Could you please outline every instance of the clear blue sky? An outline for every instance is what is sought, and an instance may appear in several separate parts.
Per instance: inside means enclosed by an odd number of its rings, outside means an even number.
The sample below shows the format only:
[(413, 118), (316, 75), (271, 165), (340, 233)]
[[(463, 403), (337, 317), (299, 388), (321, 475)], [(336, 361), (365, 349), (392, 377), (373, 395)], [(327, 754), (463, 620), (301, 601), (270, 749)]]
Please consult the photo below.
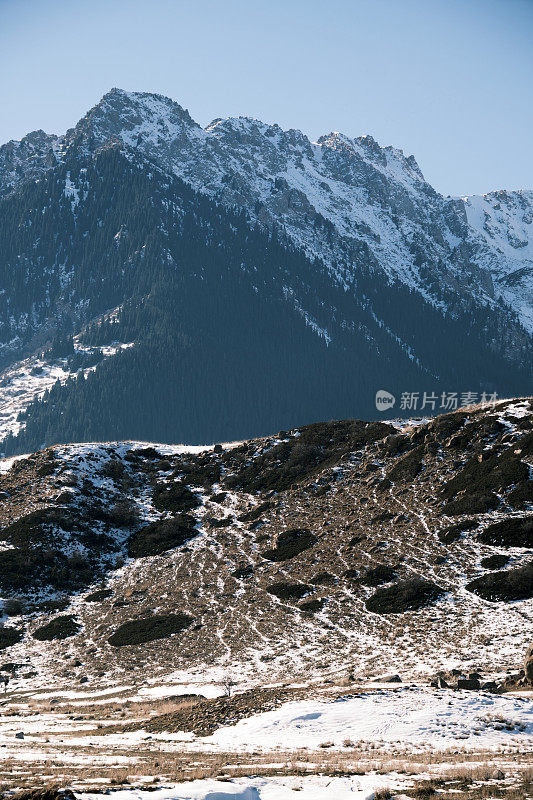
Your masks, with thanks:
[(355, 136), (370, 132), (382, 145), (391, 144), (415, 155), (427, 179), (441, 192), (453, 194), (479, 193), (498, 188), (533, 188), (533, 0), (0, 0), (0, 143), (37, 128), (59, 133), (72, 126), (111, 86), (162, 93), (179, 101), (203, 126), (217, 116), (247, 115), (301, 129), (313, 139), (334, 129)]

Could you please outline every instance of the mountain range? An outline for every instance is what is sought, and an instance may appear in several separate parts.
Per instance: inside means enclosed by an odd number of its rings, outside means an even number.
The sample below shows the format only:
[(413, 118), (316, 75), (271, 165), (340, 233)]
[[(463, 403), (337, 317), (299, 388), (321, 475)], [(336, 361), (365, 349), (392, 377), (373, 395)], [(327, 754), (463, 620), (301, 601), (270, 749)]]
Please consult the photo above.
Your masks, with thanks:
[[(178, 104), (160, 95), (112, 90), (62, 137), (37, 131), (0, 147), (0, 366), (10, 374), (0, 379), (0, 413), (17, 417), (17, 424), (6, 429), (5, 452), (26, 452), (54, 442), (127, 438), (191, 442), (244, 438), (320, 419), (375, 415), (374, 394), (384, 388), (397, 398), (388, 416), (441, 410), (444, 396), (525, 395), (531, 390), (533, 317), (533, 191), (502, 191), (462, 198), (443, 197), (426, 182), (414, 158), (365, 136), (354, 139), (332, 132), (312, 143), (303, 133), (244, 117), (215, 120), (204, 129)], [(12, 374), (29, 376), (23, 403), (13, 404)], [(52, 374), (59, 364), (62, 380), (44, 393), (38, 374)], [(2, 393), (11, 389), (9, 409), (2, 407)], [(424, 393), (440, 402), (423, 405)]]

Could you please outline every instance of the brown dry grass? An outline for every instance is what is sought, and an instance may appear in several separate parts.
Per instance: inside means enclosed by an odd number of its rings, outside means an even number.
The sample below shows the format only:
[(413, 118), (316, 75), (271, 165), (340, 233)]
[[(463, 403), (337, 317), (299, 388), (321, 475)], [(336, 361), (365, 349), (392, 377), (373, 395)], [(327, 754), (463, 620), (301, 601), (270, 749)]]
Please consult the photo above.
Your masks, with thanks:
[[(69, 748), (64, 746), (57, 752), (50, 751), (43, 760), (26, 762), (13, 758), (0, 762), (0, 781), (10, 788), (34, 786), (36, 778), (81, 787), (97, 786), (100, 791), (106, 787), (145, 785), (149, 781), (179, 782), (220, 776), (247, 777), (260, 774), (266, 776), (347, 775), (375, 774), (382, 775), (399, 774), (415, 780), (424, 776), (425, 780), (414, 783), (413, 796), (420, 800), (430, 797), (432, 787), (439, 788), (439, 797), (450, 789), (458, 788), (467, 793), (464, 800), (475, 800), (485, 796), (479, 787), (486, 785), (501, 787), (503, 782), (490, 779), (495, 769), (499, 767), (512, 782), (511, 788), (530, 787), (533, 773), (533, 753), (497, 756), (493, 753), (424, 753), (407, 756), (389, 757), (371, 756), (357, 748), (280, 751), (260, 753), (160, 752), (145, 742), (117, 751), (106, 750), (104, 740), (99, 748)], [(78, 756), (78, 763), (66, 763), (58, 758), (59, 751)], [(510, 800), (523, 800), (527, 795), (514, 793)], [(102, 754), (111, 759), (102, 766), (98, 762)], [(450, 792), (450, 800), (457, 800), (457, 794)], [(123, 764), (122, 757), (130, 758), (130, 764)]]

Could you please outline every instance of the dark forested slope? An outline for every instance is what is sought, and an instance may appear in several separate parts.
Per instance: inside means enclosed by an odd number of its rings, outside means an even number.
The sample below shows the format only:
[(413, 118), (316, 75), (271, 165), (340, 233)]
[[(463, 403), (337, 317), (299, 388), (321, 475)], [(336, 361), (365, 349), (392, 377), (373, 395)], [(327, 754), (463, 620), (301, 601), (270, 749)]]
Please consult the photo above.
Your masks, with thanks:
[[(381, 387), (394, 392), (424, 390), (487, 390), (510, 394), (526, 393), (530, 380), (530, 351), (525, 339), (522, 352), (505, 346), (507, 312), (473, 306), (453, 315), (444, 313), (404, 285), (377, 276), (361, 250), (356, 277), (333, 283), (327, 266), (296, 249), (280, 228), (258, 228), (243, 210), (231, 210), (204, 196), (115, 141), (89, 155), (82, 147), (36, 182), (23, 184), (1, 203), (0, 260), (0, 339), (5, 342), (4, 359), (27, 352), (54, 337), (80, 333), (86, 344), (133, 343), (128, 349), (97, 365), (92, 373), (57, 386), (27, 409), (25, 430), (5, 443), (7, 453), (31, 450), (53, 442), (131, 438), (191, 442), (241, 438), (319, 419), (372, 413), (374, 394)], [(484, 342), (498, 340), (499, 352)], [(116, 308), (111, 321), (101, 315)]]

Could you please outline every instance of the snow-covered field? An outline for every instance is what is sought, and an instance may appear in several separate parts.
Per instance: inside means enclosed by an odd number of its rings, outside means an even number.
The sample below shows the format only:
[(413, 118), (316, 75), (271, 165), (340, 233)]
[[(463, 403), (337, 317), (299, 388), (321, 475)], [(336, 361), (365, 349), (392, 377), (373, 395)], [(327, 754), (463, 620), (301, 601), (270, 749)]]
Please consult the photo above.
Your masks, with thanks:
[[(452, 520), (433, 502), (442, 485), (457, 473), (457, 449), (427, 452), (420, 477), (398, 479), (380, 493), (375, 483), (400, 462), (377, 446), (351, 455), (262, 507), (261, 522), (247, 528), (247, 515), (265, 498), (224, 482), (224, 471), (239, 460), (231, 445), (190, 447), (123, 442), (62, 445), (32, 457), (2, 478), (15, 515), (18, 493), (35, 481), (39, 488), (35, 496), (27, 491), (26, 508), (48, 495), (77, 510), (93, 534), (101, 531), (122, 547), (130, 528), (103, 522), (84, 503), (87, 496), (109, 509), (125, 499), (135, 505), (142, 526), (162, 518), (153, 487), (169, 487), (181, 473), (191, 475), (198, 504), (189, 512), (196, 528), (185, 546), (158, 553), (111, 560), (104, 578), (66, 597), (61, 609), (80, 623), (73, 635), (44, 641), (32, 633), (58, 611), (5, 616), (4, 623), (24, 634), (4, 655), (8, 687), (0, 697), (0, 780), (18, 789), (37, 775), (87, 793), (98, 787), (128, 787), (124, 800), (143, 800), (144, 789), (170, 800), (210, 800), (227, 797), (280, 800), (298, 790), (303, 797), (368, 797), (391, 778), (394, 792), (434, 770), (474, 764), (494, 772), (494, 765), (528, 768), (533, 760), (533, 690), (518, 680), (531, 637), (531, 599), (489, 602), (468, 589), (464, 582), (481, 573), (482, 558), (497, 555), (512, 568), (530, 558), (530, 548), (484, 544), (477, 534), (495, 522), (524, 517), (524, 511), (505, 506), (487, 511), (448, 545), (438, 535)], [(373, 588), (344, 580), (348, 566), (363, 575), (377, 563), (392, 563), (400, 574), (429, 576), (447, 591), (437, 602), (402, 616), (370, 613), (363, 602)], [(477, 448), (511, 447), (520, 455), (531, 409), (530, 400), (501, 401), (462, 425)], [(199, 622), (185, 634), (116, 648), (110, 638), (123, 624), (182, 609)], [(287, 527), (316, 531), (319, 542), (281, 565), (264, 558), (263, 543)], [(305, 581), (306, 591), (326, 599), (315, 615), (273, 600), (269, 582), (281, 579)], [(459, 676), (479, 675), (478, 690), (433, 689), (438, 672), (451, 687)], [(267, 455), (285, 439), (264, 437), (246, 451), (247, 463)], [(203, 485), (200, 468), (222, 463), (217, 481)], [(394, 426), (407, 438), (427, 423), (414, 420)], [(60, 543), (63, 553), (79, 546), (66, 530)], [(54, 470), (42, 479), (38, 472), (52, 451)], [(233, 697), (220, 699), (229, 676), (235, 685)], [(235, 575), (245, 563), (252, 568), (246, 581)], [(31, 602), (53, 598), (46, 586)], [(349, 536), (364, 530), (355, 552)], [(496, 486), (504, 499), (512, 486), (503, 483)], [(304, 437), (303, 428), (286, 439)], [(91, 596), (105, 587), (103, 598)], [(329, 490), (319, 493), (325, 479)]]
[(424, 687), (413, 686), (342, 696), (330, 702), (311, 700), (289, 703), (276, 710), (241, 721), (234, 727), (220, 729), (205, 742), (226, 749), (316, 748), (325, 745), (341, 748), (346, 740), (386, 748), (427, 748), (443, 750), (460, 744), (464, 748), (533, 747), (533, 697), (503, 697), (475, 692), (429, 691)]
[[(112, 793), (113, 800), (293, 800), (296, 791), (300, 800), (365, 800), (374, 796), (376, 789), (387, 787), (396, 787), (406, 782), (398, 776), (365, 775), (361, 776), (339, 777), (313, 776), (307, 777), (237, 778), (227, 781), (213, 779), (201, 780), (166, 786), (154, 791), (125, 789)], [(100, 800), (100, 794), (84, 793), (81, 797), (91, 800)]]
[[(378, 790), (389, 789), (397, 796), (420, 780), (454, 775), (454, 771), (485, 770), (490, 780), (495, 769), (504, 769), (506, 778), (521, 773), (533, 755), (533, 692), (501, 696), (478, 692), (435, 690), (423, 685), (366, 687), (344, 694), (328, 686), (309, 692), (308, 699), (286, 703), (275, 710), (249, 717), (232, 726), (221, 727), (209, 737), (196, 737), (191, 733), (155, 733), (117, 729), (116, 722), (106, 716), (106, 709), (84, 718), (73, 712), (78, 704), (81, 714), (95, 692), (62, 693), (58, 688), (47, 694), (26, 695), (24, 703), (3, 703), (0, 713), (0, 772), (11, 769), (14, 775), (42, 775), (71, 784), (80, 800), (100, 800), (94, 788), (116, 776), (123, 788), (111, 789), (112, 800), (289, 800), (296, 790), (306, 800), (370, 800)], [(186, 781), (172, 779), (177, 773), (167, 768), (177, 758)], [(54, 710), (34, 705), (40, 700), (57, 703)], [(155, 699), (167, 687), (151, 687)], [(62, 713), (60, 701), (69, 701), (69, 713)], [(127, 693), (133, 685), (116, 688)]]
[[(274, 710), (243, 719), (235, 725), (220, 727), (212, 736), (198, 737), (189, 732), (149, 733), (144, 730), (94, 735), (94, 726), (105, 724), (105, 708), (97, 721), (92, 717), (72, 723), (73, 716), (61, 712), (61, 700), (68, 701), (69, 708), (82, 707), (89, 701), (104, 703), (125, 702), (130, 699), (126, 692), (131, 687), (117, 687), (116, 692), (125, 691), (120, 699), (106, 692), (66, 692), (56, 691), (25, 696), (25, 700), (44, 700), (58, 705), (55, 713), (32, 712), (27, 702), (17, 704), (20, 714), (0, 712), (0, 746), (11, 753), (21, 754), (29, 748), (44, 746), (51, 736), (61, 736), (66, 748), (87, 747), (106, 748), (118, 754), (140, 743), (152, 743), (160, 751), (177, 749), (234, 752), (339, 749), (377, 750), (382, 754), (429, 751), (446, 751), (459, 747), (464, 751), (533, 751), (533, 691), (525, 691), (521, 694), (495, 695), (477, 691), (439, 690), (413, 684), (399, 687), (385, 686), (375, 688), (363, 687), (347, 694), (327, 688), (309, 692), (309, 699), (287, 702)], [(165, 687), (153, 687), (138, 693), (148, 699), (163, 695)], [(17, 732), (24, 734), (24, 739), (13, 741)]]

